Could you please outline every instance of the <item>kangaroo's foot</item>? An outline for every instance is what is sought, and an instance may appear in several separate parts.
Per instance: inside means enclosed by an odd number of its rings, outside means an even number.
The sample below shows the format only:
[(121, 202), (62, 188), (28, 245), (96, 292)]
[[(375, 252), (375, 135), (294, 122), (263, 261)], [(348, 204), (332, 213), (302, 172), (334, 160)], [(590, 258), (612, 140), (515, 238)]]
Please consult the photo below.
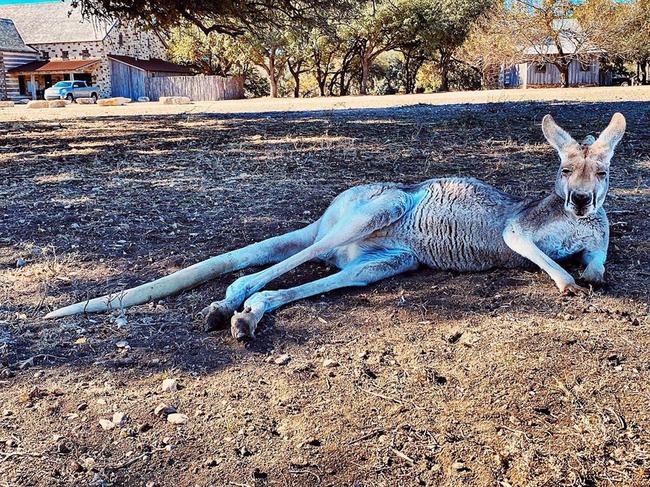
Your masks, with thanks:
[(580, 294), (587, 295), (591, 294), (591, 289), (580, 286), (575, 283), (569, 283), (562, 289), (561, 294), (567, 296), (576, 296)]
[(257, 325), (263, 316), (263, 312), (255, 312), (251, 307), (245, 307), (242, 312), (237, 312), (232, 316), (231, 323), (231, 333), (233, 337), (239, 341), (247, 341), (253, 339), (255, 336), (255, 332)]
[(200, 312), (200, 316), (204, 319), (204, 324), (203, 328), (205, 332), (227, 329), (231, 319), (236, 310), (236, 307), (230, 305), (224, 301), (221, 301), (212, 303)]

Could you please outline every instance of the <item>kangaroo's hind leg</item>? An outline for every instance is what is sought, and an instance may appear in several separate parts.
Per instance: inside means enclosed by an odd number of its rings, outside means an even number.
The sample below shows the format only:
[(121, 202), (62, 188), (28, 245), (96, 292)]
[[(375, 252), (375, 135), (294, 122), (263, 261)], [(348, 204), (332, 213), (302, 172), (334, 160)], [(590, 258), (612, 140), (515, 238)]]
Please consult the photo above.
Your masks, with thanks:
[[(321, 218), (318, 236), (313, 244), (264, 270), (254, 274), (241, 277), (229, 287), (229, 296), (226, 300), (229, 310), (240, 306), (246, 298), (259, 291), (270, 282), (300, 265), (308, 261), (324, 256), (338, 248), (363, 240), (374, 232), (387, 226), (401, 218), (411, 205), (411, 196), (399, 190), (389, 190), (361, 201), (354, 199), (351, 203), (344, 199), (334, 202)], [(238, 338), (246, 338), (246, 334)]]
[[(282, 261), (313, 244), (317, 234), (319, 220), (303, 228), (256, 243), (239, 250), (239, 269), (252, 266), (272, 264)], [(225, 299), (220, 301), (215, 301), (201, 311), (201, 315), (205, 318), (204, 331), (227, 328), (231, 317), (245, 298), (241, 298), (242, 291), (236, 283), (228, 287)]]
[(263, 291), (255, 293), (245, 301), (243, 312), (235, 313), (232, 319), (231, 330), (232, 336), (239, 340), (253, 337), (257, 324), (265, 313), (290, 302), (344, 287), (363, 286), (414, 269), (418, 266), (418, 262), (412, 251), (405, 249), (382, 249), (366, 253), (351, 262), (339, 272), (330, 276), (289, 289), (273, 291)]

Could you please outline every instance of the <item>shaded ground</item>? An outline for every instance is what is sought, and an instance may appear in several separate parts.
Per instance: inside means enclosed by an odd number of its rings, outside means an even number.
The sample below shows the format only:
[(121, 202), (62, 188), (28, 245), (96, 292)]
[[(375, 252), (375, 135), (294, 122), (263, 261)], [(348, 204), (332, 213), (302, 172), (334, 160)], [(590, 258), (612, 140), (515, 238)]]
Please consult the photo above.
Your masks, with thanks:
[[(650, 340), (648, 336), (650, 129), (650, 103), (529, 103), (245, 115), (193, 114), (5, 122), (0, 125), (0, 336), (3, 366), (0, 379), (0, 479), (7, 485), (350, 485), (535, 486), (650, 485)], [(616, 109), (628, 116), (629, 130), (616, 156), (607, 206), (612, 224), (612, 245), (608, 268), (609, 286), (587, 298), (561, 298), (549, 278), (539, 272), (499, 271), (467, 275), (423, 270), (361, 289), (338, 291), (284, 307), (264, 319), (256, 341), (245, 349), (224, 333), (204, 334), (193, 315), (210, 301), (221, 297), (234, 274), (164, 302), (130, 309), (126, 327), (107, 314), (43, 322), (46, 310), (163, 275), (212, 255), (312, 222), (340, 190), (368, 181), (419, 181), (433, 176), (474, 175), (515, 194), (537, 196), (551, 188), (557, 158), (542, 140), (540, 120), (548, 112), (578, 137), (603, 128)], [(272, 284), (283, 288), (330, 272), (329, 268), (311, 263)], [(187, 424), (176, 427), (152, 413), (161, 401), (190, 416)], [(125, 426), (106, 431), (98, 424), (118, 412), (127, 413)], [(165, 377), (177, 378), (183, 388), (175, 392), (160, 391)], [(292, 358), (284, 367), (272, 361), (285, 352)], [(338, 367), (324, 368), (325, 359), (337, 361)]]

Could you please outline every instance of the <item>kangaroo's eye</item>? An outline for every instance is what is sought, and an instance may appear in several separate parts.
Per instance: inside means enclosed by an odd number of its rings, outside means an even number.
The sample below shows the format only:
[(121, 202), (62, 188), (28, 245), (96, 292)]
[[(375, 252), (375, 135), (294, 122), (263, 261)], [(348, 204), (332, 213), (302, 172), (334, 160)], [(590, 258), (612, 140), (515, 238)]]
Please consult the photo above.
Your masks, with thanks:
[(572, 172), (573, 171), (569, 168), (563, 168), (561, 171), (563, 175), (570, 175)]
[(597, 176), (602, 178), (606, 176), (607, 174), (607, 172), (605, 171), (598, 171), (596, 174)]

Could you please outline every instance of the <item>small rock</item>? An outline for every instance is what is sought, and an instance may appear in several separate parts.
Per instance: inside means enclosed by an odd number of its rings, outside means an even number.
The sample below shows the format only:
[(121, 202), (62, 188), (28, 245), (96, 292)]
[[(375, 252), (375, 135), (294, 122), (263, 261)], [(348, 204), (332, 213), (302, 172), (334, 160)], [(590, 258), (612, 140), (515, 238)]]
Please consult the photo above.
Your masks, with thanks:
[(121, 327), (125, 327), (128, 325), (128, 321), (124, 313), (121, 313), (115, 320), (115, 323), (119, 329)]
[(150, 98), (146, 96), (141, 96), (136, 100), (139, 102), (149, 102), (150, 100)]
[(87, 403), (83, 402), (77, 405), (77, 410), (79, 411), (83, 411), (87, 409), (88, 405)]
[(365, 359), (367, 358), (369, 354), (368, 350), (361, 350), (357, 355), (358, 358), (361, 359)]
[(100, 398), (96, 400), (96, 403), (100, 405), (106, 405), (107, 403), (106, 399), (102, 398)]
[(283, 354), (279, 356), (274, 360), (274, 364), (281, 365), (286, 365), (290, 362), (291, 358), (291, 356), (287, 354)]
[(12, 414), (14, 413), (10, 410), (4, 410), (3, 412), (3, 416), (6, 417), (14, 415)]
[(72, 460), (71, 462), (70, 460), (69, 467), (70, 471), (74, 472), (76, 473), (81, 472), (84, 470), (82, 466), (76, 461)]
[(116, 427), (120, 427), (124, 426), (125, 423), (127, 418), (125, 413), (121, 412), (116, 412), (113, 414), (112, 421)]
[(338, 367), (339, 365), (340, 364), (336, 361), (331, 359), (325, 359), (323, 362), (323, 367), (328, 368)]
[(143, 423), (139, 428), (139, 432), (142, 433), (144, 433), (152, 429), (152, 426), (148, 423)]
[(16, 267), (19, 268), (25, 267), (27, 263), (25, 259), (22, 258), (18, 258), (16, 261)]
[(102, 428), (103, 429), (107, 431), (112, 429), (116, 426), (115, 425), (112, 421), (104, 419), (100, 419), (99, 422), (99, 423)]
[(469, 471), (470, 469), (461, 461), (456, 461), (458, 462), (454, 462), (452, 466), (452, 469), (458, 472)]
[(66, 444), (65, 442), (61, 442), (59, 443), (58, 443), (56, 448), (57, 452), (62, 454), (66, 454), (70, 453), (71, 450), (70, 449)]
[(122, 349), (127, 349), (127, 350), (131, 348), (129, 344), (126, 340), (121, 340), (117, 342), (116, 341), (115, 345), (117, 348)]
[(176, 413), (176, 408), (163, 403), (160, 403), (154, 410), (154, 414), (157, 416), (166, 416), (170, 414)]
[(177, 379), (171, 378), (170, 378), (163, 380), (163, 382), (161, 388), (163, 392), (173, 392), (178, 390), (178, 383)]
[(178, 425), (187, 423), (189, 419), (187, 415), (179, 413), (172, 413), (167, 416), (167, 421), (173, 424), (178, 424)]

